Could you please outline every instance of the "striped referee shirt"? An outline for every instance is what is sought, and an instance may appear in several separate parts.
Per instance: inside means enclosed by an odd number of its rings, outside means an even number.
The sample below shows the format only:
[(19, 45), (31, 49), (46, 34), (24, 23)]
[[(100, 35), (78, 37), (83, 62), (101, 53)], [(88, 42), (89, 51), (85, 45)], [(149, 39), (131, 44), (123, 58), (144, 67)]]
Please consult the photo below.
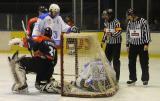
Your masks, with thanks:
[(151, 38), (149, 30), (149, 26), (147, 20), (146, 20), (143, 18), (139, 18), (135, 21), (129, 21), (127, 27), (126, 40), (126, 44), (127, 48), (130, 44), (137, 45), (141, 45), (145, 44), (148, 45), (151, 40)]
[[(114, 19), (114, 20), (110, 22), (106, 21), (104, 23), (105, 28), (108, 29), (107, 32), (105, 32), (103, 36), (102, 41), (103, 42), (107, 41), (107, 44), (117, 44), (122, 42), (122, 38), (121, 35), (122, 31), (120, 23), (118, 20), (119, 19)], [(111, 33), (111, 36), (109, 37), (108, 38), (107, 33)]]

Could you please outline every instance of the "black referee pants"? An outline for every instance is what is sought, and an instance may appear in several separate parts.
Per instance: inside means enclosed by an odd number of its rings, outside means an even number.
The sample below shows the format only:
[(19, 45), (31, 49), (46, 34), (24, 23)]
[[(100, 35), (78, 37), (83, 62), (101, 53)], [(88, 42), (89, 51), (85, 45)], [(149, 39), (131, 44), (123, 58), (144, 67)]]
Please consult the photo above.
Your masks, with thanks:
[(131, 80), (135, 80), (135, 81), (137, 80), (136, 69), (136, 63), (137, 57), (139, 54), (139, 58), (142, 72), (141, 80), (144, 81), (148, 81), (149, 79), (149, 65), (148, 67), (149, 63), (149, 60), (148, 51), (144, 51), (144, 45), (130, 45), (129, 52), (129, 57), (128, 55), (129, 61), (129, 79)]
[(120, 76), (120, 57), (121, 47), (121, 43), (117, 44), (107, 44), (105, 51), (106, 56), (110, 63), (113, 61), (113, 66), (116, 73), (116, 79), (119, 80)]

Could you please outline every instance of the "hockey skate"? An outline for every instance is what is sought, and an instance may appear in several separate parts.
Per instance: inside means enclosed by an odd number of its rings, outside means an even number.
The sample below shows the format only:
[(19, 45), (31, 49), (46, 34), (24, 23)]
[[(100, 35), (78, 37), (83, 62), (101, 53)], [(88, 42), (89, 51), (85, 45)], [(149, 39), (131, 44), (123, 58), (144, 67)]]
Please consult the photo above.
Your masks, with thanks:
[(127, 81), (128, 86), (134, 86), (136, 81), (134, 80), (131, 80)]
[(40, 86), (39, 84), (40, 89), (39, 89), (41, 93), (49, 93), (60, 94), (61, 92), (61, 87), (59, 83), (57, 81), (53, 80), (54, 81), (50, 81), (48, 84), (46, 81), (41, 81)]
[(143, 85), (146, 86), (148, 85), (148, 81), (143, 81)]

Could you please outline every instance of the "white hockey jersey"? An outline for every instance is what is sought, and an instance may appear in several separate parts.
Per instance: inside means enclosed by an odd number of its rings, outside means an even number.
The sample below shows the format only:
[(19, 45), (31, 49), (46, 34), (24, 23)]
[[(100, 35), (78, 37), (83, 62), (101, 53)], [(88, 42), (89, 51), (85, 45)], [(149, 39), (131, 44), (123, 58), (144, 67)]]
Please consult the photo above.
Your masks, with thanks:
[(61, 16), (58, 15), (53, 18), (50, 17), (52, 16), (47, 15), (49, 16), (47, 16), (42, 20), (39, 22), (39, 27), (38, 27), (40, 32), (43, 33), (44, 33), (44, 29), (48, 27), (50, 27), (52, 30), (52, 38), (56, 43), (56, 45), (60, 45), (60, 37), (62, 32), (66, 32), (66, 33), (71, 31), (71, 27), (65, 23), (61, 17)]
[(79, 76), (76, 81), (76, 85), (80, 87), (81, 86), (80, 83), (82, 79), (84, 79), (86, 84), (90, 84), (91, 82), (96, 80), (96, 81), (100, 80), (105, 81), (106, 79), (105, 67), (104, 66), (101, 60), (99, 59), (92, 61), (85, 64)]
[(34, 25), (34, 27), (32, 33), (32, 37), (38, 36), (42, 34), (41, 33), (39, 29), (39, 25), (42, 20), (47, 16), (50, 14), (47, 13), (43, 13), (39, 15), (37, 21)]
[(33, 37), (41, 35), (41, 32), (40, 32), (38, 27), (41, 20), (41, 19), (38, 18), (37, 22), (35, 24), (33, 29), (32, 36)]

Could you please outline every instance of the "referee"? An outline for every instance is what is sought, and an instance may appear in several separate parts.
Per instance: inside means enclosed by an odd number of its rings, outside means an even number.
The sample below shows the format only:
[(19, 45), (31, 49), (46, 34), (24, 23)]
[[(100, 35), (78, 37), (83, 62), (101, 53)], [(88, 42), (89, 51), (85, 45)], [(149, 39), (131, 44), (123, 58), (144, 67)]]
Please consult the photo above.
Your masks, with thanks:
[(107, 9), (103, 11), (102, 15), (102, 19), (104, 19), (104, 34), (102, 40), (102, 44), (106, 42), (107, 44), (105, 50), (105, 54), (110, 63), (113, 62), (113, 66), (116, 73), (116, 79), (118, 83), (120, 76), (120, 60), (121, 44), (122, 39), (121, 34), (122, 30), (120, 25), (120, 21), (119, 23), (118, 19), (115, 19), (114, 14), (112, 9)]
[(142, 74), (141, 79), (143, 83), (143, 85), (148, 85), (149, 77), (149, 61), (148, 46), (151, 41), (151, 37), (150, 35), (148, 22), (143, 18), (137, 16), (135, 12), (131, 7), (127, 12), (126, 14), (128, 22), (127, 26), (126, 39), (126, 43), (127, 49), (129, 53), (128, 57), (129, 59), (129, 79), (131, 80), (127, 81), (128, 86), (129, 85), (134, 85), (137, 80), (136, 71), (136, 60), (138, 55), (139, 55), (140, 63), (142, 71)]

